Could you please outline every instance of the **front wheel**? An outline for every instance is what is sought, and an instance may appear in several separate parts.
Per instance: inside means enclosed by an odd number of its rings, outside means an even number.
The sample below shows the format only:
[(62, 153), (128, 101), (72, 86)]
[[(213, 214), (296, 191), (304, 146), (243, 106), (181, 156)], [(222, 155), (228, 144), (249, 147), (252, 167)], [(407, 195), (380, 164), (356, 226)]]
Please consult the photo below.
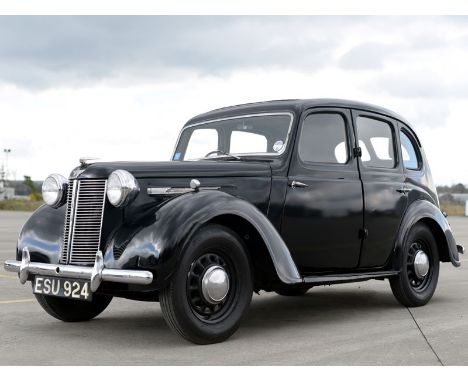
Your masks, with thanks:
[(160, 301), (162, 312), (166, 322), (171, 329), (186, 339), (197, 344), (209, 344), (223, 341), (232, 335), (237, 329), (241, 320), (250, 304), (253, 290), (252, 274), (248, 256), (240, 238), (231, 230), (223, 226), (211, 224), (204, 227), (199, 230), (182, 255), (178, 268), (168, 285), (160, 293)]
[(74, 322), (87, 321), (93, 319), (105, 310), (112, 300), (112, 296), (94, 294), (92, 301), (81, 301), (39, 294), (35, 294), (36, 299), (44, 310), (53, 317), (59, 320), (67, 322)]
[(411, 229), (405, 241), (402, 257), (402, 267), (399, 275), (390, 278), (390, 284), (394, 295), (401, 304), (408, 307), (412, 307), (423, 306), (430, 300), (434, 293), (437, 285), (439, 272), (439, 258), (437, 244), (430, 229), (424, 223), (417, 223)]

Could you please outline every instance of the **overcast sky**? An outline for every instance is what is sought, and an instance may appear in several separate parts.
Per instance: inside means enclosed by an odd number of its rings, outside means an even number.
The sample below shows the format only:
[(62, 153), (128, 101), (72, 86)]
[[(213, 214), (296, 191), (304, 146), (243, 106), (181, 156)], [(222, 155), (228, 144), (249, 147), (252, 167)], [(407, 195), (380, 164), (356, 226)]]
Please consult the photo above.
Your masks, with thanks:
[(40, 180), (53, 171), (67, 175), (82, 156), (124, 160), (169, 160), (180, 127), (193, 115), (227, 105), (274, 99), (334, 97), (370, 102), (396, 111), (410, 121), (420, 137), (427, 154), (436, 184), (468, 183), (468, 55), (468, 17), (345, 17), (323, 16), (299, 17), (185, 17), (181, 16), (129, 17), (9, 17), (0, 17), (0, 155), (5, 147), (12, 150), (9, 160), (10, 178), (22, 179), (24, 174)]

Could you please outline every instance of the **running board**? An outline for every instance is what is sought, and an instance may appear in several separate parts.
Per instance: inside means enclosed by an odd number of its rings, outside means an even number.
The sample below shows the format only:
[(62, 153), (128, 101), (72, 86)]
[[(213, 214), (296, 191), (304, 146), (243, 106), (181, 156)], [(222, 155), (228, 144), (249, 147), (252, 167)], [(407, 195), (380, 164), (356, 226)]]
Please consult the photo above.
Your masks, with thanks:
[(363, 281), (380, 278), (384, 278), (396, 275), (400, 272), (396, 271), (379, 271), (381, 272), (359, 273), (352, 273), (348, 274), (332, 275), (312, 276), (303, 278), (303, 282), (309, 284), (309, 283), (320, 284), (353, 282), (354, 281)]

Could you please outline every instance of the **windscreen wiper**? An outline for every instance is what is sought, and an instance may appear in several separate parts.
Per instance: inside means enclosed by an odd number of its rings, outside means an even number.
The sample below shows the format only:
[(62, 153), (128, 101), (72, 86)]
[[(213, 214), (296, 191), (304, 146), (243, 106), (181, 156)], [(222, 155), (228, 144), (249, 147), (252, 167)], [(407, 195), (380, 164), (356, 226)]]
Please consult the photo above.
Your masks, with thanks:
[(215, 154), (221, 154), (226, 156), (235, 160), (241, 161), (242, 159), (239, 157), (223, 151), (219, 150), (215, 150), (206, 154), (204, 158), (209, 159), (211, 159), (220, 158), (217, 156), (218, 157), (213, 157), (211, 158), (210, 155)]

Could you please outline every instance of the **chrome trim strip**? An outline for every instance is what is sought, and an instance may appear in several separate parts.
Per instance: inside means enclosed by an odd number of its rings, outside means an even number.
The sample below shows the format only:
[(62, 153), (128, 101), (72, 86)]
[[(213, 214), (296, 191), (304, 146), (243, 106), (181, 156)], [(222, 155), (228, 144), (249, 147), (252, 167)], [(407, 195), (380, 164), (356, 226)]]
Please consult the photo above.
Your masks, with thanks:
[(76, 220), (76, 215), (77, 200), (79, 193), (80, 182), (78, 180), (74, 180), (74, 193), (72, 197), (72, 202), (70, 215), (71, 223), (70, 221), (69, 234), (68, 247), (67, 256), (67, 260), (66, 264), (69, 264), (71, 260), (72, 256), (73, 245), (74, 237), (74, 232)]
[[(101, 213), (101, 217), (99, 226), (100, 226), (99, 230), (99, 234), (98, 251), (101, 247), (102, 231), (103, 220), (104, 210), (106, 202), (107, 194), (107, 179), (104, 184), (104, 195), (102, 203)], [(100, 253), (100, 251), (97, 252)]]
[(30, 275), (37, 275), (59, 277), (65, 277), (90, 281), (90, 286), (93, 293), (100, 287), (101, 281), (125, 283), (130, 284), (147, 285), (151, 284), (153, 280), (153, 275), (150, 271), (136, 270), (110, 269), (104, 268), (102, 252), (99, 251), (96, 255), (95, 267), (91, 267), (67, 265), (32, 262), (29, 261), (30, 257), (28, 248), (24, 247), (22, 254), (22, 261), (10, 260), (5, 261), (4, 268), (6, 271), (19, 273), (20, 282), (24, 284)]
[[(196, 191), (192, 188), (187, 188), (165, 187), (148, 187), (147, 190), (147, 194), (150, 195), (175, 195), (187, 193)], [(221, 188), (219, 187), (200, 187), (199, 190), (218, 190)]]
[[(73, 236), (72, 232), (74, 228), (75, 216), (76, 199), (77, 191), (77, 186), (78, 182), (75, 178), (75, 180), (71, 180), (72, 186), (72, 192), (70, 204), (70, 212), (69, 217), (70, 221), (68, 223), (68, 227), (67, 248), (62, 248), (62, 253), (59, 262), (63, 262), (64, 264), (68, 264), (70, 260), (72, 238)], [(67, 222), (67, 215), (65, 218), (65, 226)], [(63, 251), (65, 251), (65, 257), (63, 252)], [(67, 188), (70, 190), (70, 187)], [(67, 200), (68, 203), (68, 197)], [(68, 205), (67, 208), (68, 210)]]
[(320, 283), (337, 282), (342, 281), (344, 282), (349, 281), (368, 280), (376, 278), (387, 277), (393, 276), (398, 274), (398, 271), (378, 271), (380, 272), (360, 273), (336, 275), (327, 275), (304, 277), (303, 280), (304, 283)]
[(172, 162), (176, 152), (179, 141), (182, 134), (187, 128), (189, 128), (201, 125), (229, 120), (254, 117), (265, 116), (287, 115), (291, 117), (290, 121), (288, 131), (285, 142), (283, 148), (280, 152), (276, 153), (229, 153), (237, 156), (248, 155), (260, 155), (277, 156), (281, 155), (285, 151), (288, 144), (290, 140), (291, 131), (294, 119), (294, 112), (268, 112), (266, 113), (261, 113), (247, 114), (229, 117), (227, 117), (209, 120), (199, 122), (184, 126), (179, 133), (172, 155), (170, 159)]
[(148, 187), (147, 190), (147, 194), (150, 195), (164, 195), (181, 194), (186, 193), (193, 192), (193, 188), (183, 188), (163, 187)]

